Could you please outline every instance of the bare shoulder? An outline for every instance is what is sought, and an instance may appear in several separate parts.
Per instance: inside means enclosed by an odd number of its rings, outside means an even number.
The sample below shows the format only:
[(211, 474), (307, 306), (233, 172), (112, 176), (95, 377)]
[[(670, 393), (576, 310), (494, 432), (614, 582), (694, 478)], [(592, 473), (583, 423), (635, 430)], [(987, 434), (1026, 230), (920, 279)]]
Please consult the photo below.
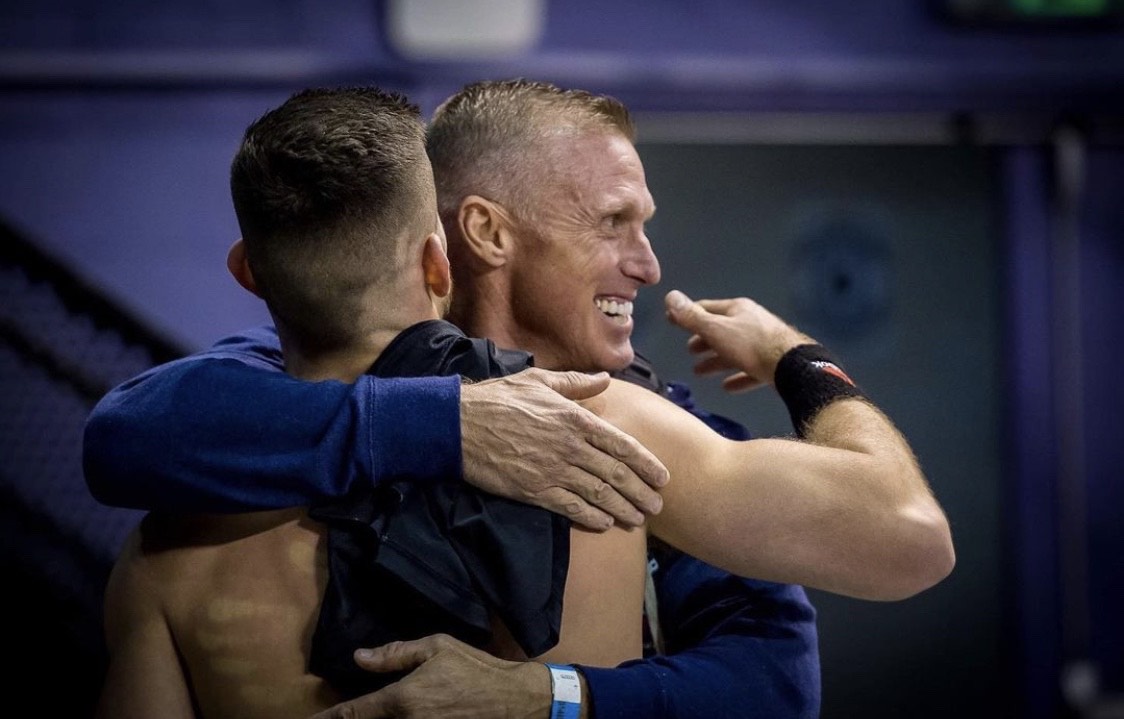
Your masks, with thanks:
[(668, 408), (680, 409), (656, 393), (632, 383), (612, 378), (606, 390), (592, 398), (580, 401), (582, 405), (610, 422), (619, 419), (627, 421), (633, 416), (648, 410), (657, 411), (664, 411)]
[(104, 617), (107, 636), (111, 647), (129, 633), (130, 628), (142, 624), (143, 618), (158, 613), (160, 605), (159, 581), (153, 576), (153, 570), (143, 549), (143, 526), (138, 526), (127, 537), (110, 573), (104, 594)]
[(638, 439), (653, 451), (659, 453), (659, 447), (652, 443), (675, 440), (676, 444), (683, 442), (708, 442), (717, 436), (699, 419), (655, 392), (628, 382), (614, 379), (606, 390), (592, 401), (597, 404), (588, 407), (603, 418)]
[(114, 564), (112, 573), (110, 586), (137, 583), (144, 577), (147, 566), (145, 544), (146, 533), (151, 533), (151, 524), (147, 516), (142, 522), (138, 524), (126, 538)]

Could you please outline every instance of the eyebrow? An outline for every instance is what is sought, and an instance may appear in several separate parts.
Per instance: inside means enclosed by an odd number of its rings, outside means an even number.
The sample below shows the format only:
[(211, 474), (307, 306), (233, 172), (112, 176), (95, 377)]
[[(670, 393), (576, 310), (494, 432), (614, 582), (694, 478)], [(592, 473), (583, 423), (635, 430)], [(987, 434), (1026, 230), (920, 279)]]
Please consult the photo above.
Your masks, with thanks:
[[(627, 200), (623, 201), (616, 200), (606, 205), (602, 210), (602, 215), (613, 215), (625, 213), (631, 213), (640, 207), (641, 203)], [(654, 202), (652, 202), (649, 213), (639, 213), (646, 221), (654, 215), (657, 208)]]

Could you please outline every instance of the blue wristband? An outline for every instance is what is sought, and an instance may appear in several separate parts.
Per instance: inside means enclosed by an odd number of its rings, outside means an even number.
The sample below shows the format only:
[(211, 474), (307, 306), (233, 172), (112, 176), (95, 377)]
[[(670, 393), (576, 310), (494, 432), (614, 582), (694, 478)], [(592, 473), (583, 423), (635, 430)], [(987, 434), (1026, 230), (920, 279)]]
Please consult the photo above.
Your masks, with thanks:
[(579, 719), (581, 706), (581, 686), (577, 671), (573, 666), (563, 665), (546, 664), (551, 676), (552, 690), (552, 702), (550, 714), (550, 719)]

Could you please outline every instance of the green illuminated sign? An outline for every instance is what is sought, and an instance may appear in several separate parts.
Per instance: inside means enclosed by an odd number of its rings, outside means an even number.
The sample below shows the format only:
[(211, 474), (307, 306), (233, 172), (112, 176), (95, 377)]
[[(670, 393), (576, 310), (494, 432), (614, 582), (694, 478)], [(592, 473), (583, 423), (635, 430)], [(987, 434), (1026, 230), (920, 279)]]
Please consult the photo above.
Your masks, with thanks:
[(1010, 9), (1017, 14), (1033, 17), (1093, 17), (1101, 15), (1111, 10), (1109, 0), (1009, 0)]
[(1124, 21), (1124, 0), (937, 0), (947, 17), (963, 23), (976, 24), (1001, 24), (1047, 27), (1117, 27)]

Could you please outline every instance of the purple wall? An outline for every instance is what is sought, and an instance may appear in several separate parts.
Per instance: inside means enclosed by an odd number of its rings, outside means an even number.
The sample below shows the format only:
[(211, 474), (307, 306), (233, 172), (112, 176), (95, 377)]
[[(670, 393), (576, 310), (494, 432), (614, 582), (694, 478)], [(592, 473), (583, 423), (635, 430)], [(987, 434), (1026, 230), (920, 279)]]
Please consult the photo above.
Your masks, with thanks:
[[(871, 0), (850, 3), (717, 0), (690, 3), (640, 0), (549, 2), (541, 46), (508, 62), (411, 64), (398, 57), (379, 31), (385, 3), (288, 0), (206, 3), (57, 1), (0, 7), (0, 166), (0, 212), (59, 256), (79, 264), (95, 282), (190, 347), (201, 347), (226, 332), (265, 317), (260, 305), (232, 284), (223, 270), (224, 251), (237, 234), (225, 188), (227, 162), (246, 123), (293, 90), (315, 83), (373, 81), (407, 91), (428, 110), (468, 79), (522, 74), (617, 93), (636, 110), (770, 110), (929, 111), (968, 134), (973, 126), (964, 113), (1021, 110), (1035, 128), (1061, 112), (1121, 110), (1124, 100), (1124, 45), (1119, 33), (1053, 33), (967, 29), (941, 21), (926, 2), (893, 3)], [(978, 125), (985, 128), (989, 114), (979, 114)]]

